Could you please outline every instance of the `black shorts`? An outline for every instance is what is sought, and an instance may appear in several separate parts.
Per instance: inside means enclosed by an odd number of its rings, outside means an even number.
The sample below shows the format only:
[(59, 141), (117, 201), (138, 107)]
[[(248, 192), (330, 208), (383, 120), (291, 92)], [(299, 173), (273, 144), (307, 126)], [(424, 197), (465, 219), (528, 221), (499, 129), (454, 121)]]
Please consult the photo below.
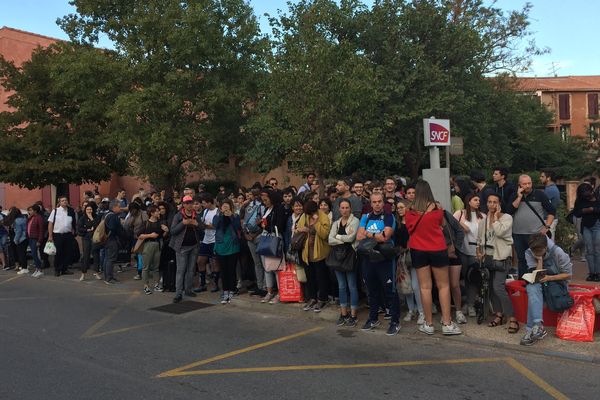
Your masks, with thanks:
[(449, 266), (449, 259), (447, 250), (437, 251), (423, 251), (411, 249), (410, 251), (411, 253), (412, 267), (416, 269), (427, 266), (436, 267), (445, 267)]
[(214, 257), (214, 249), (215, 243), (205, 244), (207, 243), (200, 243), (198, 256), (212, 258)]

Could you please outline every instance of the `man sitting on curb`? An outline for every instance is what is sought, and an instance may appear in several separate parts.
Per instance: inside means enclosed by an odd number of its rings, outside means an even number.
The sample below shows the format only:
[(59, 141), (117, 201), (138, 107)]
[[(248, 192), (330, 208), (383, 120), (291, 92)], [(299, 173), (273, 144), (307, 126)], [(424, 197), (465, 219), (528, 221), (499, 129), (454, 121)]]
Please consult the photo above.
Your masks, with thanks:
[(542, 339), (548, 334), (544, 327), (542, 318), (544, 301), (542, 285), (544, 282), (565, 280), (569, 280), (572, 275), (572, 263), (569, 256), (558, 246), (544, 234), (540, 233), (531, 234), (529, 241), (529, 249), (526, 250), (525, 255), (527, 265), (530, 271), (536, 269), (547, 269), (547, 274), (537, 283), (527, 284), (526, 288), (528, 297), (528, 308), (526, 333), (520, 341), (521, 345), (529, 346)]

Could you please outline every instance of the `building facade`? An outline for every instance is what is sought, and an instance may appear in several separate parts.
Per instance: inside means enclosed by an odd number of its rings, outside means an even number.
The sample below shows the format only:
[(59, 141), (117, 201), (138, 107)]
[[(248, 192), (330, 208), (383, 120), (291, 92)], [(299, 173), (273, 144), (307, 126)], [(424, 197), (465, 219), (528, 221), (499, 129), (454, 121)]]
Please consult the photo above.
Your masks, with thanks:
[(518, 90), (537, 96), (540, 100), (554, 115), (553, 123), (548, 126), (549, 131), (562, 135), (563, 140), (570, 136), (586, 137), (592, 142), (598, 142), (600, 138), (600, 113), (599, 108), (600, 86), (600, 76), (565, 76), (563, 77), (521, 78), (517, 78)]

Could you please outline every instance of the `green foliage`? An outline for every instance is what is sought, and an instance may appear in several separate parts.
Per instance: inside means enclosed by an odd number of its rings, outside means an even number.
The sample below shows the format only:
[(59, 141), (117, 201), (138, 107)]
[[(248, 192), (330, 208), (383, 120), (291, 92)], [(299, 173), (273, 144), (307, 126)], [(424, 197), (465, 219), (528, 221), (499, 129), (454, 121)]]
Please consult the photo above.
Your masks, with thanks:
[(289, 14), (280, 14), (279, 19), (271, 18), (273, 33), (272, 54), (269, 60), (270, 69), (269, 78), (265, 82), (264, 95), (260, 100), (247, 127), (247, 133), (255, 139), (255, 145), (246, 152), (246, 159), (259, 170), (265, 172), (278, 165), (286, 158), (300, 161), (299, 166), (307, 166), (321, 176), (341, 173), (349, 160), (353, 160), (364, 146), (374, 143), (379, 129), (373, 124), (376, 112), (377, 96), (374, 72), (368, 60), (360, 54), (356, 44), (356, 37), (359, 32), (356, 26), (362, 7), (357, 1), (342, 1), (339, 5), (333, 0), (315, 0), (289, 4)]
[(564, 202), (561, 202), (558, 212), (558, 217), (559, 221), (556, 228), (556, 233), (555, 242), (563, 249), (568, 252), (575, 242), (577, 237), (575, 229), (575, 225), (566, 221), (566, 216), (569, 212), (566, 208)]
[(109, 108), (125, 87), (123, 67), (111, 52), (100, 52), (92, 48), (64, 43), (59, 43), (46, 49), (37, 48), (30, 60), (18, 68), (11, 62), (0, 58), (0, 78), (5, 89), (12, 91), (7, 104), (15, 110), (0, 113), (0, 140), (2, 147), (0, 154), (0, 181), (9, 182), (23, 187), (32, 188), (59, 183), (97, 182), (108, 179), (112, 172), (125, 173), (127, 156), (118, 145), (117, 139), (108, 128), (109, 122), (107, 115)]
[(453, 158), (453, 173), (467, 173), (474, 168), (487, 168), (491, 165), (506, 165), (515, 169), (538, 167), (559, 163), (569, 173), (581, 154), (577, 146), (566, 149), (546, 132), (545, 126), (550, 122), (549, 113), (534, 99), (515, 93), (512, 80), (504, 74), (492, 79), (486, 74), (520, 70), (526, 67), (532, 54), (543, 52), (530, 43), (527, 52), (515, 52), (515, 43), (529, 38), (528, 23), (529, 6), (507, 13), (476, 0), (456, 1), (429, 0), (414, 2), (399, 0), (375, 1), (370, 9), (358, 1), (304, 0), (296, 4), (289, 4), (289, 12), (270, 19), (273, 30), (273, 53), (269, 60), (270, 73), (261, 98), (246, 130), (255, 140), (255, 144), (246, 154), (248, 161), (264, 172), (287, 158), (299, 165), (326, 175), (359, 173), (364, 176), (403, 172), (416, 179), (426, 161), (426, 151), (423, 146), (422, 119), (431, 116), (451, 119), (453, 134), (465, 139), (465, 156)]
[(154, 0), (148, 1), (74, 0), (78, 14), (64, 17), (59, 22), (73, 41), (94, 44), (100, 35), (105, 35), (113, 42), (130, 78), (130, 89), (116, 100), (110, 115), (113, 129), (121, 133), (120, 145), (133, 153), (131, 165), (135, 173), (162, 187), (178, 186), (187, 172), (212, 167), (245, 144), (244, 138), (240, 138), (240, 126), (244, 123), (247, 111), (245, 106), (256, 98), (258, 82), (264, 70), (263, 54), (267, 48), (267, 41), (260, 36), (257, 21), (247, 3), (242, 0), (202, 0), (196, 1)]

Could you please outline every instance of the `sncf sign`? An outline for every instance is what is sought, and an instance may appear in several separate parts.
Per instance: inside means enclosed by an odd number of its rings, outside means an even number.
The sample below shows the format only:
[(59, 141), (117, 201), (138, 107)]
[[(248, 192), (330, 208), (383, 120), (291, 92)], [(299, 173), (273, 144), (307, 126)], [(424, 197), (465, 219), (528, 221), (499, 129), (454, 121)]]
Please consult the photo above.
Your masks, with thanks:
[(434, 119), (424, 119), (424, 146), (450, 146), (450, 120)]

